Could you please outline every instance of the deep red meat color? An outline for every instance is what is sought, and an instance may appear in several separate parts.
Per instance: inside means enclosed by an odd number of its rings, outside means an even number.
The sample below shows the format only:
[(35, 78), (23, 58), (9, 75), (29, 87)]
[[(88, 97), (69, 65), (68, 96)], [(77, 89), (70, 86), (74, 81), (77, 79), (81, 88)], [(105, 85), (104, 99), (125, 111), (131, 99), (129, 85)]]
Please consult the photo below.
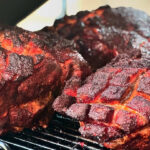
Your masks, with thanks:
[(60, 35), (68, 39), (74, 40), (77, 46), (78, 50), (82, 55), (89, 63), (94, 71), (100, 67), (104, 66), (107, 63), (113, 58), (119, 54), (125, 53), (129, 55), (134, 58), (144, 56), (149, 56), (150, 46), (149, 42), (150, 38), (150, 17), (145, 13), (141, 11), (131, 8), (120, 7), (118, 8), (112, 8), (108, 6), (104, 6), (90, 12), (88, 11), (82, 11), (73, 16), (66, 16), (62, 19), (56, 21), (54, 26)]
[[(150, 17), (142, 11), (139, 11), (132, 8), (126, 8), (122, 7), (118, 8), (110, 8), (109, 5), (90, 12), (86, 11), (80, 12), (73, 16), (66, 16), (62, 19), (56, 21), (54, 26), (60, 35), (75, 42), (79, 52), (87, 61), (92, 68), (92, 70), (97, 72), (90, 75), (82, 84), (80, 88), (77, 88), (76, 93), (72, 94), (72, 98), (75, 99), (73, 104), (69, 104), (65, 101), (61, 102), (62, 101), (57, 102), (59, 98), (57, 98), (53, 105), (54, 109), (59, 112), (67, 115), (80, 121), (80, 133), (85, 137), (93, 139), (97, 141), (108, 148), (123, 150), (150, 150), (150, 63), (149, 59), (150, 49)], [(48, 28), (43, 29), (48, 31)], [(103, 66), (106, 67), (99, 68)]]
[[(81, 12), (74, 16), (66, 16), (62, 19), (55, 22), (54, 27), (49, 27), (37, 32), (31, 32), (15, 27), (0, 27), (0, 120), (0, 134), (9, 131), (20, 131), (26, 128), (35, 128), (39, 126), (46, 127), (52, 115), (52, 103), (55, 111), (69, 116), (80, 121), (80, 133), (85, 137), (93, 139), (97, 141), (108, 148), (122, 150), (150, 150), (150, 63), (149, 59), (150, 49), (150, 17), (143, 12), (130, 8), (111, 8), (106, 6), (90, 12), (87, 11)], [(93, 72), (91, 75), (91, 68)]]
[[(81, 126), (79, 130), (83, 136), (96, 140), (100, 143), (108, 148), (115, 149), (121, 149), (125, 150), (130, 149), (148, 149), (150, 145), (150, 129), (149, 125), (150, 121), (150, 89), (149, 91), (150, 83), (150, 61), (146, 59), (131, 59), (126, 55), (121, 55), (113, 59), (111, 63), (100, 69), (87, 78), (86, 82), (79, 88), (77, 90), (76, 97), (75, 95), (76, 102), (68, 107), (68, 108), (65, 112), (65, 114), (80, 121)], [(54, 109), (57, 110), (57, 106), (54, 101)]]
[(90, 71), (89, 67), (88, 67), (86, 62), (78, 52), (74, 48), (73, 43), (62, 38), (57, 35), (54, 31), (50, 31), (47, 33), (42, 32), (32, 33), (16, 27), (1, 27), (0, 34), (0, 108), (0, 134), (9, 130), (20, 131), (24, 128), (33, 128), (39, 126), (47, 127), (46, 126), (52, 115), (53, 110), (52, 110), (51, 106), (54, 99), (59, 94), (61, 94), (69, 98), (62, 89), (68, 86), (70, 90), (74, 91), (74, 88), (79, 86), (81, 81)]

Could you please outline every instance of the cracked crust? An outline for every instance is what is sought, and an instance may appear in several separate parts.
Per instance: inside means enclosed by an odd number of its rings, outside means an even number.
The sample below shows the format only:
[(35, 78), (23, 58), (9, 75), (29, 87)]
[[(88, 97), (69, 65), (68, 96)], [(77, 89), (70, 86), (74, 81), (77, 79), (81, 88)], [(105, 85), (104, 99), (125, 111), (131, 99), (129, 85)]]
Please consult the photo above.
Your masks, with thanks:
[(58, 36), (55, 32), (51, 30), (48, 34), (44, 32), (40, 31), (36, 33), (31, 32), (15, 27), (3, 27), (0, 31), (0, 107), (1, 105), (0, 114), (0, 134), (9, 130), (16, 131), (20, 131), (24, 128), (33, 128), (39, 126), (45, 127), (48, 123), (52, 115), (53, 111), (51, 106), (54, 99), (60, 94), (65, 96), (63, 88), (69, 86), (73, 89), (75, 84), (79, 85), (82, 79), (89, 74), (90, 70), (86, 62), (78, 52), (74, 48), (73, 43)]
[[(148, 149), (150, 135), (149, 130), (150, 96), (148, 92), (148, 88), (144, 90), (145, 86), (143, 86), (146, 79), (146, 82), (150, 77), (150, 69), (149, 60), (145, 59), (132, 59), (125, 55), (116, 57), (111, 63), (93, 73), (80, 88), (78, 88), (76, 93), (74, 97), (77, 100), (72, 104), (65, 110), (65, 114), (71, 117), (80, 121), (80, 127), (79, 132), (85, 137), (93, 139), (97, 141), (102, 144), (108, 148), (115, 149), (128, 149), (132, 147), (134, 149), (144, 150)], [(105, 82), (103, 82), (103, 75), (106, 74), (105, 78)], [(135, 142), (140, 142), (141, 146), (137, 143)], [(134, 143), (134, 146), (133, 146), (129, 143)], [(141, 141), (140, 141), (139, 136), (141, 137)], [(115, 82), (117, 78), (118, 82)], [(55, 104), (55, 110), (57, 107)]]

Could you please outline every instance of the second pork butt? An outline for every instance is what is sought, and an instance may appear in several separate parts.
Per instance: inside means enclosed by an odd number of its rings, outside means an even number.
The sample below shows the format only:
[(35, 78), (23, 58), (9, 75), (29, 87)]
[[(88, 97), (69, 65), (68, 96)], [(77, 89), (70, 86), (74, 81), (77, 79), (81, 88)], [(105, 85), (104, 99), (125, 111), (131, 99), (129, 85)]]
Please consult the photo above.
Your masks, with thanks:
[[(149, 60), (145, 59), (131, 59), (126, 55), (120, 55), (114, 59), (113, 59), (111, 63), (100, 69), (86, 79), (85, 83), (79, 88), (77, 90), (75, 98), (77, 102), (64, 109), (63, 108), (61, 112), (58, 106), (56, 100), (53, 105), (55, 110), (60, 112), (67, 115), (80, 121), (80, 128), (79, 130), (82, 136), (93, 139), (97, 141), (101, 144), (108, 148), (114, 149), (125, 150), (148, 150), (150, 146), (150, 94), (150, 64)], [(63, 107), (64, 105), (63, 101), (62, 103)]]
[(149, 42), (150, 36), (150, 18), (147, 14), (142, 11), (131, 8), (126, 7), (112, 8), (108, 6), (104, 6), (92, 11), (82, 11), (73, 16), (66, 16), (62, 19), (56, 21), (54, 26), (60, 35), (68, 39), (74, 40), (77, 46), (78, 50), (82, 55), (89, 63), (92, 67), (93, 71), (103, 66), (107, 63), (113, 58), (119, 54), (124, 53), (128, 54), (129, 56), (134, 58), (139, 57), (142, 55), (147, 57), (150, 50), (150, 46)]

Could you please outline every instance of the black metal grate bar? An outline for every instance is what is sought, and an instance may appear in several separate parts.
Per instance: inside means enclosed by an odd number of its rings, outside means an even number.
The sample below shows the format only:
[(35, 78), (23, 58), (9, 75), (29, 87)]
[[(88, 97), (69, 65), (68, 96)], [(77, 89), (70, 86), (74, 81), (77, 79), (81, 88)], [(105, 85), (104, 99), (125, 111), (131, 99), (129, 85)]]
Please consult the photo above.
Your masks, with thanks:
[(107, 150), (96, 142), (85, 138), (81, 137), (79, 131), (78, 133), (79, 123), (69, 118), (64, 117), (58, 114), (56, 114), (52, 121), (47, 129), (40, 128), (34, 131), (27, 129), (26, 128), (23, 132), (17, 133), (9, 133), (4, 136), (1, 137), (0, 140), (10, 146), (11, 150)]

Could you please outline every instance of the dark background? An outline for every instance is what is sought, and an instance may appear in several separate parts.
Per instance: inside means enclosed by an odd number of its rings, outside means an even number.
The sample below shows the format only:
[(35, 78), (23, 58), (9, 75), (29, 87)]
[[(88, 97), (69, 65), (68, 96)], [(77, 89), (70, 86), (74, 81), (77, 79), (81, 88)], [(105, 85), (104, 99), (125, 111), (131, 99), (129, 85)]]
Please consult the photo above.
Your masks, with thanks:
[(43, 3), (47, 1), (48, 0), (0, 0), (0, 24), (16, 25), (16, 24), (28, 15), (33, 11), (43, 4)]

